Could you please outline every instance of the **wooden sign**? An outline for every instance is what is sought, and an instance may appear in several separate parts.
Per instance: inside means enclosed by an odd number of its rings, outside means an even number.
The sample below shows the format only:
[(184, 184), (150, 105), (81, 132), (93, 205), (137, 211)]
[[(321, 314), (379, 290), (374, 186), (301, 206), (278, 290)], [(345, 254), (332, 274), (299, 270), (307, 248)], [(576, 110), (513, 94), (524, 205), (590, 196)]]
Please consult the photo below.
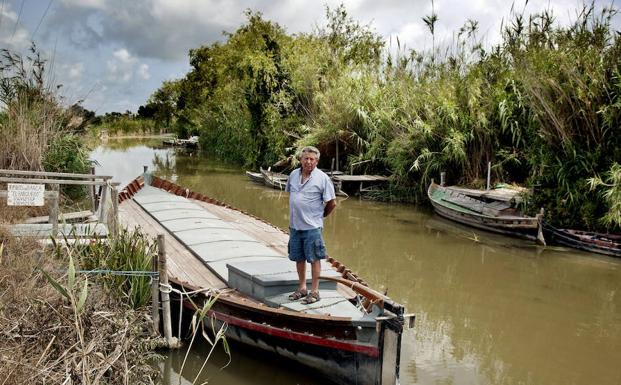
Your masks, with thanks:
[(41, 184), (22, 184), (8, 183), (7, 188), (7, 206), (44, 206), (44, 199), (45, 185)]

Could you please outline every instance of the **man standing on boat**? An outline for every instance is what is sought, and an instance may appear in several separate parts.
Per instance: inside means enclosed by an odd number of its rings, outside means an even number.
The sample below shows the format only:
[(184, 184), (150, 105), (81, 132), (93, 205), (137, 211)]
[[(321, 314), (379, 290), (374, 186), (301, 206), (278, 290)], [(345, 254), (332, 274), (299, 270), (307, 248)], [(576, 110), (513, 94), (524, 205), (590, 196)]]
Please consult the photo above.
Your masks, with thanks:
[[(292, 301), (304, 298), (304, 303), (309, 304), (316, 302), (320, 299), (319, 290), (319, 277), (321, 269), (321, 259), (326, 258), (326, 250), (324, 241), (322, 236), (323, 218), (328, 216), (336, 207), (335, 192), (331, 179), (322, 171), (316, 167), (320, 156), (319, 150), (311, 146), (303, 148), (300, 157), (301, 167), (293, 171), (289, 176), (285, 190), (290, 193), (289, 201), (290, 209), (290, 235), (288, 247), (289, 253), (289, 259), (295, 262), (299, 280), (299, 285), (297, 290), (288, 297)], [(306, 262), (311, 264), (312, 281), (311, 290), (307, 291), (306, 278)]]

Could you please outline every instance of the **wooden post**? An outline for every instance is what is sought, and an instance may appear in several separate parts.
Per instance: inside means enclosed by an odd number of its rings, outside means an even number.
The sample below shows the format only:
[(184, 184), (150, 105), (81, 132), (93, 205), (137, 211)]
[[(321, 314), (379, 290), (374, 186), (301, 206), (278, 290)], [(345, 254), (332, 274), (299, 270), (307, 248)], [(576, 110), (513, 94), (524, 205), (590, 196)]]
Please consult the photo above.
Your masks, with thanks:
[(158, 234), (157, 240), (158, 244), (158, 266), (160, 278), (160, 284), (165, 288), (161, 292), (162, 313), (164, 325), (164, 336), (170, 348), (176, 345), (176, 343), (172, 336), (171, 316), (170, 299), (169, 292), (165, 289), (169, 284), (167, 274), (167, 266), (165, 246), (165, 239), (163, 234)]
[(52, 184), (52, 189), (55, 193), (51, 203), (50, 216), (49, 218), (52, 225), (52, 235), (55, 239), (58, 233), (59, 209), (59, 198), (60, 193), (58, 184)]
[[(151, 284), (152, 308), (152, 318), (154, 325), (154, 330), (155, 334), (159, 334), (160, 320), (160, 313), (159, 306), (160, 308), (159, 293), (159, 283), (160, 281), (159, 276), (153, 276)], [(154, 255), (152, 258), (152, 272), (158, 272), (158, 256)]]
[(112, 207), (113, 211), (110, 226), (113, 238), (117, 238), (119, 229), (118, 200), (118, 191), (116, 187), (111, 187), (111, 193)]
[(487, 173), (487, 190), (490, 190), (491, 174), (491, 162), (488, 162)]
[[(92, 212), (95, 213), (97, 209), (96, 194), (96, 186), (93, 184), (89, 189), (89, 193), (91, 200)], [(91, 167), (91, 175), (95, 176), (95, 167)], [(94, 177), (92, 180), (95, 181)]]
[(338, 171), (339, 163), (339, 140), (338, 135), (337, 133), (336, 142), (336, 169), (334, 170)]
[(445, 177), (446, 173), (445, 172), (441, 172), (440, 175), (440, 186), (445, 186)]
[(100, 198), (99, 207), (99, 222), (103, 223), (107, 223), (106, 212), (106, 203), (108, 192), (109, 187), (107, 184), (102, 186), (102, 190)]

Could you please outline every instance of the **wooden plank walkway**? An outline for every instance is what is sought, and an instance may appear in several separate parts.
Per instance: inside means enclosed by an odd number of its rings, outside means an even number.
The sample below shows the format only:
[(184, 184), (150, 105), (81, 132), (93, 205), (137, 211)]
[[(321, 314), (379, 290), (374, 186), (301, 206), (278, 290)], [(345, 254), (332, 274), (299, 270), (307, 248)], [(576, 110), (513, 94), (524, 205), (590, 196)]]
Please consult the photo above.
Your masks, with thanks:
[[(58, 224), (58, 235), (56, 238), (62, 238), (63, 235), (68, 238), (106, 238), (108, 235), (108, 229), (106, 225), (101, 223), (94, 223), (90, 224)], [(53, 224), (14, 224), (8, 226), (9, 231), (15, 236), (19, 237), (21, 236), (43, 238), (49, 238), (53, 232)]]
[[(98, 219), (91, 210), (85, 210), (85, 211), (66, 213), (60, 213), (58, 220), (61, 222), (67, 221), (82, 220), (96, 221)], [(50, 221), (49, 216), (41, 216), (28, 218), (23, 223), (31, 224), (42, 223), (46, 223)]]
[(390, 177), (375, 175), (348, 175), (345, 174), (341, 175), (336, 175), (332, 176), (332, 180), (343, 182), (371, 182), (388, 181)]

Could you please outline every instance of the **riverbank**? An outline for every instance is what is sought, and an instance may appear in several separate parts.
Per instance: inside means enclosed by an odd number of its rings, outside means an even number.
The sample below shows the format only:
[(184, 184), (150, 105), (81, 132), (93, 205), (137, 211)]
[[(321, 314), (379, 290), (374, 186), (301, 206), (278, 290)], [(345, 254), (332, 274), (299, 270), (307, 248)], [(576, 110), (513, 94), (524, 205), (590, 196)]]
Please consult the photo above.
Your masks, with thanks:
[[(56, 384), (71, 383), (94, 384), (104, 381), (108, 384), (152, 384), (159, 376), (158, 370), (152, 366), (152, 360), (157, 357), (156, 349), (164, 344), (154, 333), (147, 306), (131, 308), (127, 295), (108, 285), (109, 277), (75, 274), (77, 270), (89, 268), (88, 259), (94, 259), (98, 250), (109, 256), (111, 251), (106, 240), (96, 241), (87, 246), (44, 246), (34, 238), (12, 236), (7, 229), (8, 223), (7, 207), (0, 203), (0, 299), (0, 325), (2, 345), (0, 349), (0, 376), (6, 384)], [(19, 213), (12, 209), (11, 217), (13, 222), (20, 222)], [(118, 286), (127, 288), (128, 282), (123, 278)]]

